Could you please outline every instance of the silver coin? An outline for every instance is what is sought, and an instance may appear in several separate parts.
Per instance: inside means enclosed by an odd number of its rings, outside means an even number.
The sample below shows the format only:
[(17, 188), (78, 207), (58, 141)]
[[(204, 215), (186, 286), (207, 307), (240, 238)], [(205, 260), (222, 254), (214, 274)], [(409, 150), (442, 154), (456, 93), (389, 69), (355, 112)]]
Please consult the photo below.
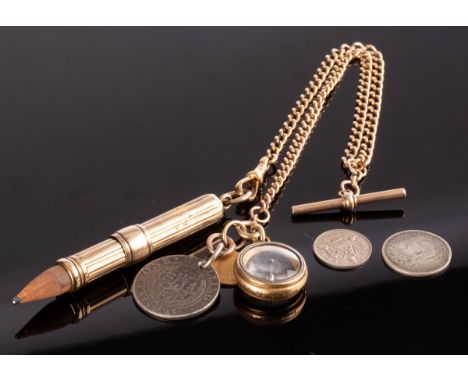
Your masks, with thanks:
[(346, 229), (334, 229), (322, 233), (316, 238), (313, 245), (313, 249), (316, 256), (322, 263), (330, 267), (338, 269), (350, 269), (358, 267), (366, 263), (370, 258), (372, 251), (372, 246), (369, 240), (363, 235), (354, 231)]
[(384, 261), (390, 268), (399, 273), (407, 276), (418, 277), (425, 277), (441, 273), (448, 267), (452, 257), (452, 252), (450, 246), (444, 239), (439, 236), (429, 232), (417, 230), (409, 230), (396, 233), (388, 238), (384, 243), (382, 247), (382, 253)]
[(211, 267), (204, 269), (200, 268), (198, 258), (184, 255), (171, 255), (154, 260), (143, 267), (137, 274), (134, 280), (132, 290), (135, 303), (144, 312), (154, 318), (165, 320), (178, 320), (187, 319), (201, 314), (209, 309), (215, 302), (219, 294), (220, 286), (219, 280), (215, 270)]

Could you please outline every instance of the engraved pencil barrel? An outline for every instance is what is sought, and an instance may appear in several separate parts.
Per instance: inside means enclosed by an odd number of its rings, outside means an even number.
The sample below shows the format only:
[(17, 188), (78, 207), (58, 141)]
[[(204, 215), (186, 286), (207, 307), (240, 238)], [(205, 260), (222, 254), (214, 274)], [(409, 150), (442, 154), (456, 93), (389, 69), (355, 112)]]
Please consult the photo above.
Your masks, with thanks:
[[(343, 198), (337, 198), (328, 200), (292, 206), (292, 215), (298, 215), (312, 213), (337, 208), (347, 209), (344, 204), (346, 200)], [(407, 197), (405, 188), (397, 188), (399, 189), (394, 189), (370, 193), (359, 195), (355, 197), (355, 204), (364, 204), (387, 200)]]
[(65, 258), (60, 259), (56, 262), (61, 264), (67, 271), (72, 281), (72, 290), (75, 290), (104, 275), (116, 269), (133, 264), (144, 259), (155, 251), (180, 240), (213, 224), (222, 219), (224, 215), (223, 205), (219, 198), (212, 194), (204, 195), (143, 223), (126, 227), (114, 233), (110, 238), (82, 251)]

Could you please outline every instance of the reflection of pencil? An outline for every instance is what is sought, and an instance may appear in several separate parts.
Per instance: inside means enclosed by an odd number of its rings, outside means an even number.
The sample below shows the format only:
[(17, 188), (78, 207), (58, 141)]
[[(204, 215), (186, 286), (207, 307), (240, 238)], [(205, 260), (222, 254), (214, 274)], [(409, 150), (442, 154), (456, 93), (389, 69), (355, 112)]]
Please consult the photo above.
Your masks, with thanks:
[(34, 316), (15, 336), (18, 339), (41, 334), (56, 330), (68, 325), (76, 321), (74, 311), (64, 298), (58, 298), (47, 305)]
[(214, 195), (210, 194), (202, 196), (141, 224), (127, 227), (118, 231), (108, 239), (74, 255), (58, 260), (58, 264), (48, 269), (35, 278), (12, 299), (13, 304), (24, 303), (56, 296), (76, 290), (89, 283), (119, 268), (133, 264), (146, 258), (155, 251), (178, 241), (215, 223), (224, 217), (224, 207), (219, 198)]
[(119, 271), (110, 275), (104, 277), (88, 285), (75, 293), (59, 297), (55, 300), (47, 305), (41, 310), (16, 334), (15, 338), (22, 338), (45, 333), (59, 329), (72, 323), (77, 323), (97, 309), (119, 298), (129, 294), (131, 282), (139, 267), (132, 267), (126, 272)]

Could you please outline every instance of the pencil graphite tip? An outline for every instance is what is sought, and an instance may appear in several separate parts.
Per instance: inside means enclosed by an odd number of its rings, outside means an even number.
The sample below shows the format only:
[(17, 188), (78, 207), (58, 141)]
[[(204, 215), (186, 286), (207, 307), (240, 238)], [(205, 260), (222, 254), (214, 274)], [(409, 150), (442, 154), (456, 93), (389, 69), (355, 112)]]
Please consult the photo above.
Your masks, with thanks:
[(16, 335), (15, 333), (15, 338), (17, 339), (21, 339), (26, 337), (27, 336), (27, 332), (26, 332), (23, 330), (19, 331)]
[(12, 299), (12, 303), (15, 305), (17, 305), (21, 303), (22, 299), (17, 296), (16, 296)]
[(59, 264), (47, 269), (32, 280), (12, 299), (13, 304), (23, 304), (48, 298), (57, 296), (65, 293), (71, 291), (72, 287), (71, 279), (64, 267)]

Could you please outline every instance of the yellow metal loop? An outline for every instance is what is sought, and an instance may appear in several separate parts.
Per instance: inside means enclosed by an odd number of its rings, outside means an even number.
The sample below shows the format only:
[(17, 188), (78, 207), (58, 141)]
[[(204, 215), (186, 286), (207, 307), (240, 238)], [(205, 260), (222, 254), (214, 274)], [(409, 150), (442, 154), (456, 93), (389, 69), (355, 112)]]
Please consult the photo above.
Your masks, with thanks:
[(225, 241), (228, 242), (230, 238), (228, 234), (229, 229), (234, 228), (237, 234), (242, 240), (240, 244), (236, 248), (238, 249), (242, 247), (246, 240), (253, 242), (259, 241), (265, 241), (266, 239), (265, 231), (262, 225), (256, 222), (248, 220), (246, 221), (232, 220), (225, 225), (220, 235), (223, 242)]
[[(259, 206), (255, 206), (250, 209), (249, 214), (251, 219), (255, 222), (262, 224), (266, 224), (269, 222), (270, 218), (270, 212), (264, 207)], [(259, 216), (263, 215), (264, 217), (262, 218)]]
[(208, 251), (213, 255), (216, 251), (219, 244), (223, 244), (223, 249), (221, 250), (219, 255), (223, 256), (231, 253), (235, 251), (236, 249), (236, 244), (232, 238), (228, 237), (226, 239), (227, 244), (224, 243), (222, 236), (222, 234), (218, 233), (214, 233), (210, 235), (209, 235), (206, 243)]
[(252, 242), (261, 241), (266, 241), (267, 239), (264, 228), (261, 224), (253, 221), (245, 221), (240, 225), (236, 226), (237, 233), (242, 237)]
[(249, 194), (248, 201), (254, 201), (257, 195), (259, 189), (260, 183), (252, 174), (248, 176), (243, 178), (236, 184), (235, 189), (236, 194), (240, 197), (244, 197), (245, 195)]
[(212, 264), (214, 260), (220, 256), (225, 246), (221, 243), (219, 243), (214, 250), (205, 260), (199, 261), (198, 265), (203, 269), (207, 268)]
[(347, 191), (341, 195), (342, 197), (342, 206), (340, 207), (346, 211), (352, 212), (356, 209), (357, 205), (357, 201), (356, 196), (353, 192), (349, 191)]
[(247, 224), (250, 222), (239, 221), (238, 220), (234, 226), (234, 227), (238, 236), (243, 240), (251, 240), (251, 236), (247, 229), (246, 223)]
[(265, 241), (265, 234), (264, 230), (262, 226), (257, 224), (257, 225), (262, 228), (257, 229), (257, 227), (252, 225), (252, 222), (249, 222), (250, 231), (249, 229), (248, 231), (245, 227), (241, 230), (240, 227), (236, 227), (238, 235), (242, 237), (244, 239), (252, 242), (261, 241)]
[(257, 223), (252, 222), (250, 225), (251, 231), (251, 233), (255, 236), (257, 236), (258, 233), (258, 239), (255, 241), (266, 241), (267, 239), (265, 232), (265, 230), (263, 226)]
[(224, 209), (228, 209), (232, 205), (233, 195), (236, 193), (233, 191), (222, 194), (219, 197), (224, 207)]
[(232, 205), (242, 203), (250, 200), (252, 196), (253, 192), (249, 190), (244, 194), (245, 195), (233, 197), (236, 195), (236, 191), (226, 192), (228, 193), (223, 194), (219, 197), (223, 204), (224, 208), (225, 209), (229, 209)]
[[(225, 225), (223, 228), (221, 235), (223, 242), (227, 242), (229, 237), (228, 234), (228, 232), (231, 227), (235, 227), (237, 232), (237, 227), (244, 227), (242, 222), (237, 220), (232, 220), (225, 224)], [(243, 237), (239, 235), (242, 239)]]
[(355, 182), (353, 182), (350, 180), (345, 180), (341, 182), (339, 195), (342, 196), (347, 193), (350, 192), (354, 194), (356, 196), (360, 194), (360, 189), (359, 185)]
[(241, 226), (236, 226), (236, 230), (238, 235), (244, 240), (252, 241), (253, 242), (258, 241), (259, 237), (260, 237), (258, 233), (249, 233), (245, 228), (241, 228)]

